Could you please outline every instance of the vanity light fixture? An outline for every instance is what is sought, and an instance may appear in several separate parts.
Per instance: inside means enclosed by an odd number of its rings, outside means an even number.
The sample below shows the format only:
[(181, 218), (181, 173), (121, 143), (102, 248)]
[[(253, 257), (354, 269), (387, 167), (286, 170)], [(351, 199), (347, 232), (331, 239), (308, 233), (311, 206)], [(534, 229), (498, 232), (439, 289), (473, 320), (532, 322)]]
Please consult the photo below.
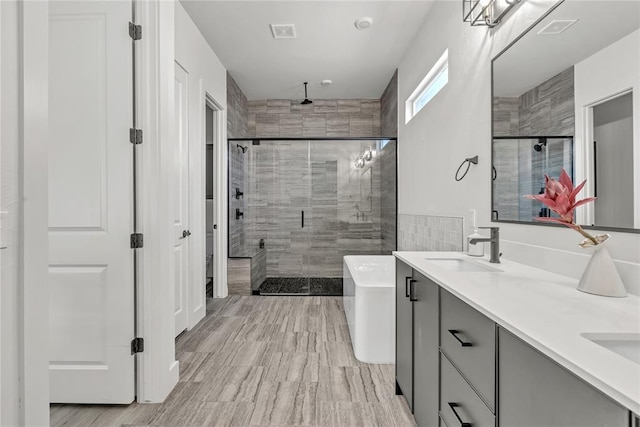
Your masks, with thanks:
[(487, 26), (492, 28), (498, 25), (509, 11), (522, 0), (462, 0), (463, 6), (463, 21), (468, 23), (472, 26)]

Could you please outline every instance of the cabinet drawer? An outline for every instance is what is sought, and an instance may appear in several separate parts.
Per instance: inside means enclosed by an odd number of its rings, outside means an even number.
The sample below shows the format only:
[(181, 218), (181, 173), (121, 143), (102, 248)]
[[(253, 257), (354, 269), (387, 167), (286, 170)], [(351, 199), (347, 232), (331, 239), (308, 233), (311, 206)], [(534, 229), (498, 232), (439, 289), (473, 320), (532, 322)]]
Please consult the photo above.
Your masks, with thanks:
[(480, 396), (491, 409), (495, 411), (495, 323), (450, 293), (442, 290), (441, 295), (441, 316), (440, 333), (441, 349), (470, 383)]
[(442, 421), (441, 426), (448, 427), (460, 427), (464, 422), (474, 427), (495, 427), (495, 417), (486, 405), (471, 388), (465, 380), (445, 356), (441, 353), (441, 383), (440, 406), (440, 417)]

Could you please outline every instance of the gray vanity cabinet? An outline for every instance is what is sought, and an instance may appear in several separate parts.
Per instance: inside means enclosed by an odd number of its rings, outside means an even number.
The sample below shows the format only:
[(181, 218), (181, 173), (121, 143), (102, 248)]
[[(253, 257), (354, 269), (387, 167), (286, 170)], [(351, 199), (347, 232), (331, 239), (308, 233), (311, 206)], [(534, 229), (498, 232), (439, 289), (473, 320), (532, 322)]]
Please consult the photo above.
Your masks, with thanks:
[(413, 375), (414, 387), (414, 416), (418, 426), (438, 426), (439, 356), (438, 346), (439, 340), (439, 286), (434, 282), (418, 272), (413, 271), (413, 279), (412, 294), (414, 317), (414, 371)]
[(403, 394), (405, 397), (410, 408), (413, 410), (413, 304), (410, 300), (409, 295), (409, 282), (412, 278), (412, 269), (404, 263), (396, 259), (396, 394)]
[(404, 395), (414, 415), (418, 426), (430, 427), (438, 425), (439, 359), (439, 286), (429, 279), (397, 259), (396, 264), (396, 393)]
[(630, 418), (629, 411), (622, 407), (515, 336), (499, 327), (498, 341), (499, 353), (498, 363), (499, 415), (500, 425), (507, 427), (556, 426), (569, 427), (628, 427)]

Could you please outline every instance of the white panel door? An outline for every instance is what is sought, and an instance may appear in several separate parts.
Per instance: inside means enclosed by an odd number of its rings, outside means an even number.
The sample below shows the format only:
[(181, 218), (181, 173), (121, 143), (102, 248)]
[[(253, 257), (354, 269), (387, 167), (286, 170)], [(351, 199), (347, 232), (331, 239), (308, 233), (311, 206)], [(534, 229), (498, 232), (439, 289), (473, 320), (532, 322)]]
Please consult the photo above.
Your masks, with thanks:
[(187, 328), (188, 323), (187, 314), (188, 310), (187, 295), (189, 260), (188, 242), (190, 233), (188, 225), (189, 193), (188, 183), (189, 179), (189, 154), (188, 131), (188, 73), (179, 64), (175, 62), (175, 111), (178, 137), (175, 145), (174, 162), (173, 196), (174, 234), (175, 292), (175, 337)]
[(132, 13), (132, 1), (51, 1), (50, 5), (49, 62), (49, 112), (50, 116), (49, 177), (50, 394), (52, 402), (94, 403), (131, 403), (135, 398), (134, 357), (131, 353), (131, 342), (134, 337), (133, 250), (129, 248), (132, 229), (132, 146), (128, 139), (132, 120), (132, 42), (127, 32)]

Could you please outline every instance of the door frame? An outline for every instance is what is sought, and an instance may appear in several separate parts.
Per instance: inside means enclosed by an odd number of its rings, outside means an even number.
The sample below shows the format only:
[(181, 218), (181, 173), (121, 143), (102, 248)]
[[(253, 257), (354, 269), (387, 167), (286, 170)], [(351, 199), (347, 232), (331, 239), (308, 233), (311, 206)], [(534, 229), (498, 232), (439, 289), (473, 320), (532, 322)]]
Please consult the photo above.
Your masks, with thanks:
[[(17, 72), (17, 99), (2, 99), (18, 112), (16, 123), (2, 123), (3, 127), (16, 127), (19, 149), (17, 167), (18, 182), (12, 184), (18, 187), (16, 199), (17, 230), (13, 239), (17, 277), (17, 305), (12, 308), (14, 325), (2, 326), (0, 344), (9, 335), (10, 344), (17, 349), (16, 366), (10, 366), (0, 372), (3, 383), (8, 379), (20, 382), (15, 400), (20, 403), (2, 409), (14, 415), (20, 425), (49, 425), (49, 385), (48, 334), (49, 304), (47, 280), (48, 276), (48, 87), (48, 36), (49, 8), (47, 2), (27, 2), (11, 1), (0, 5), (16, 11), (16, 34), (15, 47), (18, 55)], [(3, 50), (1, 61), (11, 60)]]
[[(225, 298), (228, 294), (226, 282), (227, 278), (226, 270), (227, 248), (225, 234), (227, 229), (226, 222), (226, 197), (227, 193), (226, 188), (227, 173), (226, 168), (227, 162), (225, 157), (227, 152), (226, 148), (224, 128), (226, 124), (223, 106), (206, 91), (203, 107), (204, 113), (201, 147), (204, 151), (203, 160), (203, 183), (206, 179), (206, 106), (213, 110), (213, 124), (214, 128), (213, 139), (213, 149), (214, 181), (214, 223), (217, 227), (213, 234), (213, 246), (214, 250), (213, 267), (213, 298)], [(205, 215), (203, 215), (203, 222), (202, 229), (206, 231), (206, 203), (205, 207)], [(206, 183), (205, 181), (203, 198), (206, 198)], [(206, 270), (204, 279), (206, 283)]]
[[(593, 146), (591, 143), (594, 139), (594, 108), (602, 104), (630, 93), (634, 93), (634, 88), (630, 87), (611, 94), (582, 106), (583, 128), (583, 139), (574, 146), (575, 181), (580, 182), (587, 179), (582, 195), (593, 195), (595, 190), (594, 173), (592, 166), (592, 162), (594, 154)], [(595, 209), (593, 204), (587, 204), (576, 209), (576, 221), (580, 224), (592, 225), (595, 214)], [(634, 222), (638, 224), (640, 212), (636, 212)], [(635, 186), (637, 183), (636, 177), (632, 177)]]

